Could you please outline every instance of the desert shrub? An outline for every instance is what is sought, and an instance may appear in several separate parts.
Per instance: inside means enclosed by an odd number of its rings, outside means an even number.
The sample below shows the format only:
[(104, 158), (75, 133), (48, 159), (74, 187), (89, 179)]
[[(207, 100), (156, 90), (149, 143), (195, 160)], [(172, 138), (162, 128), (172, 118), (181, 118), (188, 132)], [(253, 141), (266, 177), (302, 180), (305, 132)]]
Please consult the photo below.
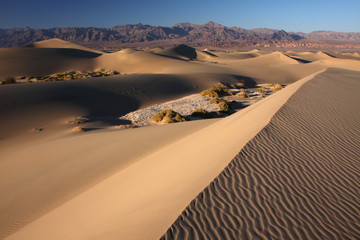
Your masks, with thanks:
[(210, 118), (211, 116), (211, 115), (207, 110), (203, 109), (198, 109), (194, 110), (191, 114), (191, 116), (195, 117), (204, 118)]
[(78, 127), (75, 127), (71, 130), (74, 132), (83, 132), (86, 130), (84, 128), (80, 127), (76, 126)]
[(208, 102), (211, 104), (217, 104), (221, 102), (227, 102), (227, 101), (221, 98), (215, 98), (213, 99), (212, 99)]
[(269, 91), (269, 90), (265, 88), (258, 88), (260, 89), (256, 89), (255, 91), (263, 95), (264, 97)]
[(228, 112), (230, 108), (230, 107), (229, 103), (225, 100), (221, 98), (214, 98), (209, 101), (210, 104), (217, 104), (219, 107), (219, 111), (222, 112)]
[(207, 89), (201, 92), (200, 95), (209, 97), (214, 98), (218, 98), (223, 95), (230, 94), (228, 95), (233, 95), (232, 93), (227, 86), (221, 83), (220, 82), (217, 86), (213, 86), (209, 89)]
[(279, 90), (283, 89), (283, 86), (281, 84), (277, 83), (275, 83), (272, 87), (273, 90)]
[(238, 88), (245, 88), (245, 83), (241, 83), (243, 82), (237, 84)]
[(167, 123), (182, 122), (190, 120), (185, 116), (182, 116), (182, 115), (170, 109), (166, 109), (166, 110), (161, 111), (153, 115), (152, 118), (151, 117), (153, 123)]
[(16, 81), (14, 77), (7, 77), (4, 82), (4, 84), (12, 84), (16, 83)]
[(232, 95), (233, 95), (232, 93), (227, 86), (221, 83), (220, 82), (217, 86), (213, 86), (211, 89), (218, 93), (219, 96), (227, 94)]
[(219, 96), (219, 94), (215, 91), (211, 89), (207, 89), (203, 91), (199, 94), (202, 96), (204, 96), (214, 98), (218, 98)]
[(221, 102), (219, 103), (218, 104), (220, 113), (221, 112), (228, 112), (229, 110), (229, 104), (226, 102)]
[(240, 91), (240, 92), (235, 95), (242, 98), (249, 98), (249, 95), (244, 91)]

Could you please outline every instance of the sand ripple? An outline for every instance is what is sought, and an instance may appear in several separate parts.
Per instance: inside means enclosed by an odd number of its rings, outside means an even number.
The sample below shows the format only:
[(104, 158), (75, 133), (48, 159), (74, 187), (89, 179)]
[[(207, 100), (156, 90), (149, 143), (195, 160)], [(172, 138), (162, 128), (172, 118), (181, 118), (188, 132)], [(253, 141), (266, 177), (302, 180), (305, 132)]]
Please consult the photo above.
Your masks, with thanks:
[[(359, 73), (339, 70), (329, 70), (306, 83), (280, 110), (271, 121), (253, 140), (249, 142), (220, 175), (202, 192), (195, 198), (161, 239), (360, 239), (360, 115), (359, 109), (360, 95), (355, 91), (360, 88)], [(339, 80), (338, 75), (346, 76)]]

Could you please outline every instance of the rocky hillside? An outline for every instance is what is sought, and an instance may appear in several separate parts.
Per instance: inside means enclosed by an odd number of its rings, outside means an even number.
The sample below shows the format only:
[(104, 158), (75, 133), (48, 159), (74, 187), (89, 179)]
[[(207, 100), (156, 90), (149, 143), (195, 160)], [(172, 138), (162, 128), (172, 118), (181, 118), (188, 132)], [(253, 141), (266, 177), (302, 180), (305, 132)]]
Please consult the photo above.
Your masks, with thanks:
[(319, 32), (305, 33), (288, 33), (283, 30), (265, 29), (256, 29), (248, 30), (236, 27), (227, 27), (214, 22), (209, 22), (204, 24), (179, 23), (171, 27), (152, 26), (140, 24), (132, 25), (121, 25), (110, 28), (96, 28), (92, 27), (84, 28), (77, 27), (63, 28), (39, 29), (32, 29), (28, 27), (23, 28), (5, 29), (0, 29), (0, 47), (12, 47), (25, 45), (34, 42), (52, 38), (56, 38), (75, 43), (100, 48), (120, 48), (124, 46), (146, 46), (150, 45), (165, 46), (175, 44), (184, 43), (196, 46), (215, 46), (220, 47), (243, 46), (304, 46), (305, 41), (343, 43), (360, 43), (360, 33)]

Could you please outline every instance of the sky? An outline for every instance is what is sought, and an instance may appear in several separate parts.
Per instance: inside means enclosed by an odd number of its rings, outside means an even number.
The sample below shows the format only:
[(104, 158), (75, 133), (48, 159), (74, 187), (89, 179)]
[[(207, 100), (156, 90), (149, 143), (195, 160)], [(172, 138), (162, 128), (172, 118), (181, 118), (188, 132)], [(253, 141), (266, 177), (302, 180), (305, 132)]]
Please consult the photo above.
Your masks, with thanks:
[(289, 32), (308, 32), (320, 30), (326, 30), (344, 32), (360, 32), (360, 0), (343, 0), (339, 1), (331, 0), (215, 0), (104, 0), (91, 0), (84, 1), (70, 0), (53, 1), (49, 0), (0, 0), (0, 28), (11, 28), (27, 26), (33, 28), (71, 27), (111, 27), (124, 24), (135, 24), (139, 23), (157, 26), (172, 26), (177, 23), (189, 22), (196, 24), (201, 24), (211, 21), (230, 27), (235, 26), (247, 29), (260, 28), (284, 29)]

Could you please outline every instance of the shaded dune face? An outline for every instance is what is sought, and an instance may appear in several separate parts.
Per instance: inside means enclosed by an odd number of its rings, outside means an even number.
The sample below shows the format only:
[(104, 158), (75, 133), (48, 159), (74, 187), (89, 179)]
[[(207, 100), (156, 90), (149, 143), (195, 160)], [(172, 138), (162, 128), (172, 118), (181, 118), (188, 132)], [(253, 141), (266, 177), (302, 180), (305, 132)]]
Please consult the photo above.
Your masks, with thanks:
[(95, 66), (95, 59), (101, 55), (101, 54), (80, 49), (56, 48), (24, 48), (0, 49), (0, 62), (2, 66), (0, 70), (0, 76), (6, 77), (11, 76), (21, 76), (23, 75), (28, 76), (49, 75), (58, 72), (62, 72), (76, 70), (92, 70)]
[[(195, 198), (161, 239), (357, 239), (360, 234), (360, 200), (359, 193), (360, 189), (359, 136), (359, 117), (358, 106), (352, 103), (360, 101), (360, 95), (347, 94), (354, 88), (360, 89), (359, 73), (340, 70), (330, 70), (307, 83), (297, 92), (288, 101), (273, 118), (268, 126), (263, 129), (254, 139), (250, 141), (217, 178), (202, 192)], [(340, 81), (337, 76), (346, 76)]]

